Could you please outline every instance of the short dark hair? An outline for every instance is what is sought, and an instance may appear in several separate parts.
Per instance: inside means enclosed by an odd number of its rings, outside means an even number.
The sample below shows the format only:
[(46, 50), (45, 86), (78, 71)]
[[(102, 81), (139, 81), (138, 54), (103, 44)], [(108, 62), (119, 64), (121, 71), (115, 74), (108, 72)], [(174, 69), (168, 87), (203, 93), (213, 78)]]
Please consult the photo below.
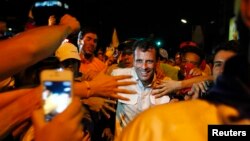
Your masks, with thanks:
[(180, 50), (181, 57), (182, 56), (187, 53), (189, 52), (197, 54), (200, 58), (199, 65), (201, 64), (202, 60), (206, 59), (205, 58), (205, 54), (203, 50), (198, 46), (187, 46), (183, 48)]
[(132, 39), (127, 39), (127, 40), (119, 44), (118, 49), (120, 51), (124, 51), (126, 49), (131, 49), (133, 51), (132, 47), (135, 42), (136, 40), (137, 42), (137, 39), (131, 38)]
[(158, 60), (159, 52), (159, 50), (156, 45), (154, 41), (152, 40), (154, 39), (147, 38), (143, 38), (141, 39), (137, 39), (139, 40), (135, 41), (132, 47), (133, 49), (134, 54), (136, 52), (134, 51), (138, 48), (140, 49), (144, 52), (150, 49), (155, 49), (156, 53), (155, 56), (156, 54), (155, 58), (156, 56), (156, 60)]
[(87, 33), (93, 33), (97, 35), (98, 37), (98, 33), (96, 28), (92, 27), (86, 27), (82, 28), (78, 34), (78, 39), (82, 39)]
[(216, 46), (212, 51), (213, 56), (215, 56), (218, 52), (222, 50), (226, 51), (230, 51), (236, 53), (240, 52), (239, 51), (239, 42), (236, 40), (231, 40), (229, 41), (223, 42)]

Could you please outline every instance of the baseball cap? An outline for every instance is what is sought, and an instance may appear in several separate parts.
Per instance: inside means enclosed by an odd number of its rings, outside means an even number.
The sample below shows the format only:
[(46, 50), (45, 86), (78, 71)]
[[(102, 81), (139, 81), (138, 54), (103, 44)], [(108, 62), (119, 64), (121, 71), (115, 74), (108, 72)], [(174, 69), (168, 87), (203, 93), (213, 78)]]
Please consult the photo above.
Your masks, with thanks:
[(168, 54), (167, 50), (166, 50), (162, 48), (161, 49), (160, 47), (159, 52), (161, 56), (162, 57), (168, 59)]
[(196, 43), (192, 41), (184, 41), (186, 42), (182, 42), (179, 47), (180, 49), (188, 47), (198, 47), (197, 43)]
[(61, 62), (68, 59), (72, 59), (81, 60), (76, 46), (74, 44), (67, 42), (63, 42), (65, 43), (62, 43), (60, 47), (56, 50), (55, 55), (55, 56), (59, 58), (60, 62)]

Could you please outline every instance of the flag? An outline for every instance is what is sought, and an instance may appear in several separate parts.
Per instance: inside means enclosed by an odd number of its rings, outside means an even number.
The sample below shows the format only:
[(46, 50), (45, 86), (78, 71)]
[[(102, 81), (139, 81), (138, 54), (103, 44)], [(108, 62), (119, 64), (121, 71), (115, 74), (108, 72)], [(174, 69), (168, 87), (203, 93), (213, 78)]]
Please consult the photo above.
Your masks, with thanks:
[(114, 28), (112, 38), (112, 40), (110, 44), (111, 47), (117, 48), (119, 44), (119, 40), (117, 34), (116, 28)]
[(106, 56), (108, 56), (109, 57), (113, 55), (115, 57), (117, 57), (119, 42), (117, 34), (116, 28), (114, 28), (112, 36), (112, 39), (110, 44), (106, 49), (106, 54), (105, 52)]

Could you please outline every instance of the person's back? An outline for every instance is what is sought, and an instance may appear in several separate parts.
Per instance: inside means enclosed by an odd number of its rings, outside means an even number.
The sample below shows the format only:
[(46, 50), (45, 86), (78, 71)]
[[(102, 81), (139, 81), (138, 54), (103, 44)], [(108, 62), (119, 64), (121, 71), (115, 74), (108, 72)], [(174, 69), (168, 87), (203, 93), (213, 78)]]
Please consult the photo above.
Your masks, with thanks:
[[(238, 114), (236, 110), (230, 107), (223, 105), (217, 106), (213, 104), (207, 102), (203, 100), (194, 100), (192, 101), (185, 101), (171, 104), (161, 105), (148, 110), (142, 113), (125, 128), (119, 138), (116, 138), (116, 141), (149, 141), (153, 140), (162, 141), (173, 141), (171, 140), (179, 141), (188, 140), (197, 141), (208, 140), (208, 125), (217, 124), (225, 124), (224, 121), (227, 121), (229, 116)], [(250, 120), (246, 121), (238, 122), (238, 124), (250, 124)], [(226, 123), (230, 125), (230, 122)]]

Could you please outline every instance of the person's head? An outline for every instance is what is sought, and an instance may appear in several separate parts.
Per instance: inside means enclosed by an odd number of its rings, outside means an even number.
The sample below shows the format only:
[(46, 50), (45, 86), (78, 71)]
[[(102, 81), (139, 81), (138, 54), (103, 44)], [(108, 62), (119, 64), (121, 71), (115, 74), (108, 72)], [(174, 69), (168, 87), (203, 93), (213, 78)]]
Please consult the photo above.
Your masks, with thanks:
[(180, 69), (183, 74), (184, 74), (186, 66), (193, 66), (195, 68), (200, 68), (200, 67), (205, 55), (204, 56), (204, 52), (198, 47), (200, 46), (185, 46), (187, 47), (183, 47), (180, 52), (181, 52), (181, 62)]
[(159, 51), (159, 61), (163, 63), (167, 63), (168, 61), (168, 54), (167, 50), (166, 50), (162, 48), (160, 48)]
[(119, 45), (118, 48), (119, 52), (121, 52), (120, 64), (121, 62), (123, 66), (124, 67), (126, 68), (133, 67), (133, 47), (132, 49), (133, 43), (137, 40), (133, 39), (128, 39), (130, 40), (127, 40)]
[(214, 56), (213, 63), (213, 67), (212, 72), (214, 80), (215, 81), (220, 74), (224, 71), (224, 66), (226, 61), (230, 58), (234, 56), (238, 53), (238, 42), (233, 40), (229, 41), (228, 41), (217, 46), (213, 51)]
[(137, 41), (133, 44), (134, 52), (134, 67), (139, 79), (143, 84), (145, 86), (149, 84), (153, 81), (155, 71), (157, 63), (158, 54), (159, 54), (155, 44), (152, 40), (144, 39), (142, 39)]
[(103, 50), (101, 49), (103, 48), (99, 48), (97, 52), (97, 53), (96, 57), (100, 60), (104, 62), (105, 62), (105, 55)]
[(97, 46), (97, 42), (98, 40), (97, 31), (93, 28), (87, 28), (83, 29), (83, 30), (79, 32), (78, 37), (78, 46), (80, 51), (85, 55), (89, 56), (93, 56)]
[(65, 42), (63, 43), (62, 43), (60, 47), (56, 50), (55, 55), (60, 61), (62, 66), (64, 69), (68, 69), (72, 71), (74, 73), (74, 77), (78, 77), (79, 73), (80, 61), (80, 57), (76, 46), (71, 43)]

